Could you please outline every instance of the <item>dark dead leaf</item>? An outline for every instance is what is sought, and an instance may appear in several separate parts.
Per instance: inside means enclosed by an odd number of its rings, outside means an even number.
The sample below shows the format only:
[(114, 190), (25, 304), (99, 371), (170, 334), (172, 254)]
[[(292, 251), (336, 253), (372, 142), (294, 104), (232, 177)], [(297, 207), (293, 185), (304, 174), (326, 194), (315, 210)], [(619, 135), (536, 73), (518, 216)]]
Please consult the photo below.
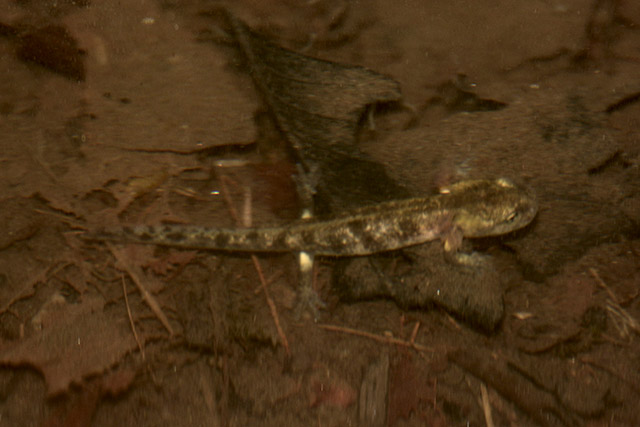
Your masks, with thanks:
[(531, 374), (526, 374), (524, 369), (518, 370), (518, 362), (502, 356), (497, 356), (486, 350), (476, 347), (473, 352), (466, 350), (455, 350), (448, 354), (449, 361), (457, 365), (485, 383), (519, 408), (536, 422), (542, 425), (579, 425), (578, 419), (575, 414), (568, 410), (559, 403), (554, 391), (544, 388), (530, 380)]
[(156, 274), (164, 276), (168, 275), (172, 271), (177, 268), (180, 268), (190, 263), (197, 255), (197, 251), (185, 251), (171, 250), (166, 255), (152, 260), (146, 265)]
[(303, 160), (321, 160), (327, 150), (350, 153), (358, 122), (367, 105), (372, 103), (399, 101), (401, 97), (398, 82), (362, 67), (344, 65), (303, 56), (270, 43), (250, 30), (246, 25), (229, 14), (229, 20), (233, 34), (249, 65), (254, 81), (288, 139), (300, 153)]
[(437, 87), (438, 95), (428, 101), (428, 106), (435, 105), (441, 105), (445, 107), (448, 113), (487, 111), (496, 111), (505, 108), (508, 104), (495, 100), (482, 98), (473, 92), (471, 87), (466, 81), (466, 76), (460, 75), (457, 79), (445, 82)]
[(345, 300), (359, 300), (377, 297), (391, 298), (402, 307), (410, 308), (439, 306), (474, 327), (488, 332), (494, 331), (500, 323), (504, 312), (503, 293), (510, 276), (504, 272), (500, 273), (491, 262), (482, 268), (470, 269), (453, 265), (445, 260), (441, 245), (432, 244), (409, 248), (394, 254), (382, 254), (351, 260), (338, 260), (334, 272), (333, 279), (334, 289)]
[(43, 422), (42, 427), (81, 427), (90, 425), (101, 398), (105, 396), (110, 396), (114, 397), (122, 394), (125, 390), (129, 389), (135, 377), (136, 373), (132, 369), (123, 368), (110, 373), (92, 382), (88, 385), (84, 387), (80, 394), (71, 394), (68, 402), (52, 412), (50, 416)]
[(19, 32), (14, 26), (10, 25), (0, 22), (0, 36), (8, 37), (12, 37), (17, 35)]
[(300, 162), (311, 175), (310, 182), (330, 208), (343, 207), (354, 204), (354, 200), (361, 204), (405, 196), (402, 187), (388, 177), (382, 165), (371, 160), (355, 146), (355, 141), (358, 125), (369, 104), (396, 102), (401, 99), (399, 84), (392, 79), (362, 67), (340, 64), (304, 56), (272, 44), (249, 29), (243, 22), (228, 14), (230, 30), (247, 64), (254, 82), (283, 134), (293, 148)]
[(50, 416), (42, 422), (42, 427), (80, 427), (90, 425), (100, 397), (98, 388), (94, 388), (88, 390), (84, 390), (82, 394), (73, 397), (68, 404), (52, 412)]
[(76, 41), (71, 35), (66, 28), (58, 25), (50, 25), (33, 30), (19, 36), (19, 46), (17, 50), (17, 55), (21, 60), (38, 64), (46, 68), (71, 80), (80, 81), (85, 81), (85, 71), (83, 59), (85, 52), (79, 48)]
[(31, 211), (39, 205), (34, 200), (23, 198), (12, 198), (10, 199), (0, 200), (0, 250), (8, 247), (15, 242), (27, 239), (37, 232), (42, 218), (40, 218)]
[(42, 372), (47, 383), (49, 396), (64, 392), (72, 383), (80, 383), (84, 377), (101, 373), (112, 366), (130, 351), (136, 348), (136, 344), (131, 333), (125, 316), (115, 319), (104, 312), (102, 299), (86, 299), (81, 305), (61, 304), (59, 308), (60, 312), (56, 322), (40, 332), (18, 343), (7, 343), (0, 348), (0, 364), (13, 366), (28, 365)]

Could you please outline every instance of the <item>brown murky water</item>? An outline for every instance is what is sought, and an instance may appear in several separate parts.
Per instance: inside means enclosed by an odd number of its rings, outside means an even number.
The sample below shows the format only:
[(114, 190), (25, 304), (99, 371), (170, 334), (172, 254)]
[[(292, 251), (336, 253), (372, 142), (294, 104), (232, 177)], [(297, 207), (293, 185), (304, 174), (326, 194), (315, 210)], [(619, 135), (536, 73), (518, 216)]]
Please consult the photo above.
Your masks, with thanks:
[[(640, 8), (631, 1), (472, 2), (466, 1), (347, 1), (283, 2), (145, 1), (37, 2), (0, 0), (0, 251), (0, 425), (484, 425), (572, 425), (639, 425), (636, 404), (640, 396), (640, 377), (637, 371), (640, 268), (640, 179), (638, 138), (640, 126)], [(415, 193), (427, 193), (454, 179), (508, 177), (535, 190), (540, 207), (536, 220), (522, 231), (499, 238), (469, 242), (472, 248), (495, 260), (491, 277), (499, 277), (496, 297), (470, 294), (469, 302), (489, 300), (503, 308), (502, 320), (491, 333), (439, 306), (414, 310), (383, 297), (362, 301), (344, 300), (336, 274), (360, 277), (331, 259), (319, 261), (315, 285), (327, 305), (318, 323), (294, 319), (297, 262), (293, 255), (252, 256), (84, 242), (77, 235), (86, 226), (168, 222), (229, 227), (248, 217), (256, 225), (284, 223), (297, 217), (298, 203), (291, 162), (283, 154), (279, 135), (262, 120), (264, 105), (247, 74), (224, 43), (225, 35), (204, 12), (229, 6), (236, 15), (276, 43), (313, 57), (367, 67), (399, 81), (407, 108), (378, 112), (374, 129), (363, 127), (359, 148), (383, 166), (391, 177)], [(435, 242), (405, 256), (383, 257), (376, 262), (398, 280), (438, 287), (445, 280), (458, 281)], [(403, 277), (409, 265), (419, 265), (425, 278)]]

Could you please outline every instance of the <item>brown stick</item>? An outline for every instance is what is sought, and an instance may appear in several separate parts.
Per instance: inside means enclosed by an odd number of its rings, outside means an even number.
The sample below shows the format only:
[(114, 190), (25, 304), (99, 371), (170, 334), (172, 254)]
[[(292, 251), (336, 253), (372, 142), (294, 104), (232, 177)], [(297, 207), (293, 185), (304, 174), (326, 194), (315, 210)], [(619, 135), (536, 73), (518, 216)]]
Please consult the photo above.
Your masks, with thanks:
[(327, 330), (359, 336), (371, 339), (380, 342), (406, 347), (412, 348), (420, 352), (435, 352), (436, 350), (432, 348), (413, 342), (391, 337), (384, 336), (354, 329), (335, 325), (322, 324), (317, 327)]
[(141, 353), (141, 356), (144, 362), (145, 359), (145, 354), (144, 349), (139, 339), (134, 323), (133, 319), (128, 300), (128, 298), (124, 276), (120, 276), (122, 277), (122, 285), (125, 302), (126, 307), (131, 328), (136, 342)]
[(174, 333), (167, 317), (163, 312), (159, 304), (155, 298), (146, 288), (143, 283), (143, 273), (135, 266), (130, 264), (122, 252), (115, 247), (109, 242), (105, 242), (107, 246), (116, 259), (129, 275), (138, 288), (144, 300), (172, 337)]

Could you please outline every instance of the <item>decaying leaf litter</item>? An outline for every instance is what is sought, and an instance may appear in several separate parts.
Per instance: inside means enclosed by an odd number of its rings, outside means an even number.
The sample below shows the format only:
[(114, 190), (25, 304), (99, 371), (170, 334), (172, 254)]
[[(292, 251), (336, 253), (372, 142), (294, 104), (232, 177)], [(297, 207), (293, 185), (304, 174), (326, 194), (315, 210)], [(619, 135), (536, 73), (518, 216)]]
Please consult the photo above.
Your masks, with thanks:
[[(434, 388), (420, 388), (403, 406), (389, 405), (389, 420), (481, 422), (492, 408), (494, 422), (523, 419), (576, 424), (601, 417), (633, 420), (627, 400), (638, 390), (629, 356), (634, 343), (633, 328), (612, 302), (633, 318), (638, 253), (632, 238), (637, 227), (637, 151), (633, 143), (634, 102), (620, 109), (611, 108), (638, 91), (623, 84), (634, 63), (608, 59), (618, 70), (607, 77), (574, 70), (570, 86), (565, 79), (573, 56), (588, 59), (587, 65), (616, 56), (633, 41), (627, 35), (604, 56), (598, 56), (603, 43), (596, 37), (548, 62), (531, 62), (502, 75), (502, 86), (481, 73), (469, 73), (479, 86), (461, 88), (507, 104), (501, 111), (451, 115), (447, 110), (458, 101), (434, 82), (453, 78), (445, 72), (439, 79), (407, 79), (416, 69), (394, 72), (394, 61), (371, 68), (399, 77), (408, 100), (421, 93), (417, 126), (404, 130), (397, 125), (398, 112), (376, 117), (374, 139), (361, 141), (358, 149), (370, 164), (382, 165), (391, 178), (413, 193), (424, 193), (451, 174), (520, 177), (535, 188), (543, 206), (537, 221), (528, 232), (503, 241), (477, 242), (478, 248), (496, 258), (501, 280), (507, 278), (503, 321), (489, 338), (455, 322), (443, 312), (398, 311), (394, 304), (377, 301), (344, 305), (329, 286), (336, 265), (321, 266), (318, 277), (332, 323), (380, 336), (389, 329), (400, 339), (433, 351), (406, 354), (398, 347), (390, 347), (389, 402), (408, 390), (392, 377), (409, 371)], [(89, 87), (101, 83), (110, 93), (72, 87), (77, 97), (88, 100), (81, 115), (77, 108), (50, 95), (70, 86), (43, 71), (34, 71), (18, 62), (9, 63), (25, 69), (10, 78), (21, 81), (6, 92), (15, 100), (3, 125), (13, 141), (37, 141), (32, 146), (8, 145), (2, 154), (8, 194), (18, 196), (6, 219), (7, 238), (2, 257), (7, 286), (3, 286), (3, 346), (29, 338), (40, 324), (44, 333), (87, 310), (94, 294), (102, 295), (109, 332), (128, 318), (121, 285), (122, 277), (105, 247), (84, 248), (67, 225), (52, 221), (73, 212), (78, 223), (167, 220), (203, 224), (231, 223), (226, 204), (211, 192), (207, 147), (252, 142), (256, 137), (226, 132), (230, 143), (197, 145), (199, 136), (183, 126), (175, 139), (170, 117), (150, 118), (151, 105), (164, 105), (138, 93), (134, 81), (99, 66), (97, 49), (86, 49), (89, 39), (99, 47), (99, 39), (83, 36)], [(352, 389), (364, 397), (365, 370), (378, 359), (379, 343), (336, 333), (311, 337), (308, 326), (291, 323), (288, 314), (296, 281), (293, 257), (260, 259), (291, 344), (290, 372), (281, 375), (283, 353), (267, 307), (246, 258), (143, 249), (128, 248), (149, 277), (154, 270), (162, 280), (149, 281), (150, 290), (159, 300), (178, 336), (168, 344), (165, 331), (128, 281), (129, 301), (138, 335), (144, 337), (147, 362), (141, 370), (139, 351), (120, 359), (118, 345), (133, 352), (138, 347), (130, 334), (125, 341), (112, 340), (104, 352), (118, 361), (111, 374), (120, 374), (120, 386), (131, 383), (129, 372), (139, 372), (127, 395), (167, 404), (147, 387), (156, 381), (166, 393), (178, 393), (181, 384), (198, 384), (198, 396), (187, 406), (206, 419), (250, 423), (254, 416), (276, 424), (302, 409), (335, 422), (355, 416)], [(295, 188), (286, 182), (292, 168), (278, 158), (275, 167), (222, 171), (234, 177), (228, 191), (237, 206), (250, 205), (254, 221), (289, 221), (295, 214)], [(158, 17), (152, 26), (128, 25), (140, 33), (102, 38), (103, 47), (117, 41), (132, 45), (167, 39), (163, 33), (176, 28)], [(422, 270), (426, 262), (437, 278), (439, 263), (410, 257), (376, 261), (392, 275)], [(76, 385), (66, 393), (66, 409), (49, 402), (47, 414), (72, 418), (93, 407), (79, 399)], [(82, 380), (86, 391), (113, 362), (107, 361), (67, 374), (56, 385)], [(9, 368), (5, 403), (19, 415), (19, 385), (37, 381)], [(192, 43), (192, 34), (178, 33), (194, 51), (184, 51), (186, 57), (225, 63), (230, 59), (210, 47)], [(99, 404), (94, 421), (106, 420), (106, 412), (121, 417), (137, 406), (127, 398)], [(360, 38), (343, 38), (345, 45), (325, 58), (343, 60), (351, 42), (367, 46), (381, 29), (375, 25)], [(128, 70), (151, 65), (161, 87), (165, 64), (122, 55)], [(84, 34), (73, 14), (109, 14), (96, 3), (88, 11), (73, 11), (67, 21), (71, 34)], [(230, 99), (247, 100), (246, 123), (250, 123), (256, 95), (246, 89)], [(521, 386), (515, 394), (489, 379), (514, 376)], [(369, 16), (348, 8), (341, 31)], [(478, 406), (478, 378), (487, 383), (489, 405)], [(520, 86), (526, 74), (544, 76), (535, 90)], [(163, 14), (140, 5), (130, 18)], [(190, 61), (175, 57), (169, 70), (178, 74)], [(218, 354), (216, 369), (201, 363), (202, 354)], [(175, 399), (163, 417), (181, 413), (180, 399)], [(222, 135), (194, 125), (209, 141)], [(34, 357), (17, 356), (21, 363), (38, 364), (37, 350)], [(247, 185), (253, 185), (251, 204), (243, 203)], [(18, 269), (24, 257), (25, 249), (31, 254), (28, 268)], [(172, 363), (180, 369), (175, 381), (167, 373)], [(275, 205), (287, 207), (284, 219), (273, 212)], [(459, 356), (461, 349), (478, 348), (472, 357)], [(436, 88), (411, 90), (419, 80)], [(346, 362), (339, 354), (350, 349), (356, 355)], [(16, 89), (40, 93), (39, 97), (22, 96)], [(239, 399), (255, 408), (253, 413), (235, 403)], [(152, 134), (147, 120), (168, 139)], [(580, 365), (567, 370), (567, 360), (580, 360)], [(22, 415), (37, 416), (32, 408), (22, 408)], [(45, 132), (32, 132), (34, 120)], [(94, 77), (114, 75), (111, 83)], [(15, 221), (15, 211), (24, 213), (22, 221)], [(131, 149), (124, 156), (117, 143)], [(211, 381), (189, 381), (194, 375)], [(151, 27), (156, 40), (146, 40)], [(486, 365), (497, 356), (502, 363)], [(634, 14), (620, 5), (619, 13)], [(383, 411), (384, 400), (373, 400)], [(192, 145), (178, 148), (178, 140)], [(132, 177), (132, 164), (140, 167)]]

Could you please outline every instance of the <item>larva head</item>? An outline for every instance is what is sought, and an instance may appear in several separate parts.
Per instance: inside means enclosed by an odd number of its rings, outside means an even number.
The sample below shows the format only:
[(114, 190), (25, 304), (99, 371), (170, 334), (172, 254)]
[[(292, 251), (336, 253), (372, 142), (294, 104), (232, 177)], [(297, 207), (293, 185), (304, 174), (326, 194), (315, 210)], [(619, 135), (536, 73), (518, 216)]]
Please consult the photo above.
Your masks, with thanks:
[(447, 206), (454, 214), (453, 222), (455, 226), (461, 230), (463, 235), (467, 237), (480, 237), (500, 235), (522, 228), (531, 222), (537, 213), (537, 205), (533, 192), (523, 187), (519, 186), (504, 178), (494, 180), (472, 180), (459, 182), (441, 190), (442, 196)]

